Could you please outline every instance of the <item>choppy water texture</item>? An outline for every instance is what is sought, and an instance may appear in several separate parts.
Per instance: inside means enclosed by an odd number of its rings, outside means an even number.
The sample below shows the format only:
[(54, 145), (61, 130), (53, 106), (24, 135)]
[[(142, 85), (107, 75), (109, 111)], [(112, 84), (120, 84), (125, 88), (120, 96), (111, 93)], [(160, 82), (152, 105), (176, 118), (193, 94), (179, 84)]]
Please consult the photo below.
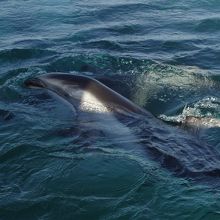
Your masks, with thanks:
[[(73, 110), (44, 90), (33, 90), (23, 87), (23, 81), (27, 78), (53, 71), (58, 71), (92, 76), (97, 78), (150, 112), (157, 117), (162, 117), (168, 121), (179, 120), (187, 116), (220, 118), (220, 4), (219, 0), (153, 1), (114, 0), (110, 1), (66, 1), (49, 0), (29, 1), (2, 0), (0, 6), (0, 144), (0, 219), (154, 219), (220, 219), (220, 189), (218, 176), (204, 176), (197, 178), (185, 175), (180, 175), (163, 166), (159, 162), (144, 155), (144, 144), (147, 133), (139, 137), (140, 144), (127, 136), (114, 139), (101, 135), (99, 128), (89, 130), (89, 121), (79, 125)], [(196, 140), (202, 145), (208, 144), (213, 151), (219, 151), (219, 127), (205, 129), (189, 131), (184, 140), (190, 146), (192, 158), (196, 157), (196, 151), (192, 149)], [(166, 136), (166, 142), (159, 143), (165, 151), (167, 144), (181, 142), (176, 135)], [(132, 126), (134, 135), (151, 126), (143, 121)], [(207, 166), (213, 162), (210, 158), (206, 162)], [(161, 129), (153, 130), (160, 136)]]

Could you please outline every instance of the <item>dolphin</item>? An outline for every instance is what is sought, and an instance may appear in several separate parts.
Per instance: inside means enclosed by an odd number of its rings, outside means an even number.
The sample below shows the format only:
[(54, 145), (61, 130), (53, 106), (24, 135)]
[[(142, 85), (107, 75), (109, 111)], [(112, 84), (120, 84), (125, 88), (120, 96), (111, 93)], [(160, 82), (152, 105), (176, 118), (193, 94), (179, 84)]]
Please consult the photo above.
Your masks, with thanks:
[[(63, 73), (50, 73), (28, 79), (24, 83), (27, 87), (44, 88), (51, 91), (61, 97), (76, 108), (77, 114), (84, 119), (84, 122), (89, 121), (91, 117), (96, 126), (101, 129), (112, 138), (119, 138), (122, 136), (135, 141), (146, 147), (146, 151), (153, 159), (158, 160), (160, 164), (180, 175), (186, 175), (194, 176), (203, 175), (220, 176), (220, 153), (213, 147), (201, 142), (186, 132), (178, 128), (166, 124), (152, 115), (152, 114), (111, 89), (95, 79), (87, 76), (67, 74)], [(135, 122), (137, 126), (132, 130), (130, 121)], [(141, 131), (141, 135), (135, 133), (139, 127)]]
[[(123, 136), (134, 142), (136, 141), (136, 138), (128, 127), (123, 125), (118, 118), (118, 116), (127, 115), (127, 116), (132, 114), (132, 117), (142, 115), (146, 116), (149, 118), (153, 118), (152, 114), (141, 108), (129, 100), (103, 84), (99, 81), (90, 77), (78, 75), (74, 75), (59, 73), (50, 73), (37, 77), (25, 80), (25, 84), (27, 87), (38, 88), (45, 88), (51, 91), (61, 97), (66, 101), (71, 104), (74, 108), (74, 112), (76, 112), (80, 119), (81, 125), (87, 125), (93, 126), (93, 129), (99, 128), (104, 133), (108, 136), (115, 139), (119, 140), (119, 138)], [(88, 120), (91, 123), (87, 123)]]
[(65, 74), (57, 73), (49, 73), (35, 78), (29, 79), (25, 81), (25, 85), (29, 87), (39, 87), (46, 88), (54, 92), (62, 97), (67, 100), (75, 106), (78, 106), (80, 110), (85, 110), (93, 112), (107, 112), (123, 110), (125, 112), (130, 112), (150, 116), (151, 114), (142, 108), (141, 108), (126, 98), (114, 91), (97, 80), (86, 76)]

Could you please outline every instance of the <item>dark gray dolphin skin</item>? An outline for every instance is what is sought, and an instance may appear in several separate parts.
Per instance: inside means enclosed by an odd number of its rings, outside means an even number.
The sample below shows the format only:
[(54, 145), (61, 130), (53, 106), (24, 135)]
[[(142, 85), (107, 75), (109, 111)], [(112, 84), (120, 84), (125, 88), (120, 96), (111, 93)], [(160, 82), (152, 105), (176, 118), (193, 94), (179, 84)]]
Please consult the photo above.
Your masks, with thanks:
[[(202, 143), (178, 128), (172, 127), (155, 118), (152, 114), (141, 108), (95, 79), (89, 77), (83, 76), (60, 73), (49, 73), (25, 81), (25, 85), (28, 87), (44, 88), (52, 91), (62, 97), (77, 108), (80, 112), (91, 112), (91, 117), (94, 115), (98, 122), (96, 126), (104, 126), (102, 128), (107, 132), (120, 136), (127, 135), (126, 137), (130, 137), (133, 135), (131, 139), (137, 138), (138, 142), (146, 146), (146, 151), (149, 152), (153, 159), (159, 160), (160, 164), (175, 172), (179, 172), (182, 176), (202, 176), (200, 175), (216, 176), (220, 177), (220, 153), (212, 147), (204, 143)], [(141, 131), (144, 135), (145, 139), (140, 141), (138, 136), (122, 121), (114, 116), (117, 112), (121, 115), (135, 116), (142, 121), (146, 118), (146, 126), (141, 127)], [(95, 114), (97, 113), (105, 113), (103, 114)]]

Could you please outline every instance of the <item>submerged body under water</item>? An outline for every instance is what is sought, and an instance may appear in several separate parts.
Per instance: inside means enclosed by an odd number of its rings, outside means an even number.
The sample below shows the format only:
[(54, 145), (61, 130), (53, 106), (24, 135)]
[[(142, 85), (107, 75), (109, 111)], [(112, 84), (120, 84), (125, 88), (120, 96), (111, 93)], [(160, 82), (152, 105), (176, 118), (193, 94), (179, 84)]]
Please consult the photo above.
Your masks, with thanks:
[[(71, 106), (65, 105), (44, 90), (30, 90), (24, 87), (23, 83), (27, 78), (53, 71), (57, 71), (94, 77), (154, 115), (168, 122), (182, 122), (187, 118), (220, 120), (220, 67), (219, 63), (220, 49), (220, 20), (219, 15), (220, 5), (218, 1), (153, 1), (96, 1), (92, 3), (84, 0), (80, 2), (66, 1), (4, 1), (0, 3), (0, 125), (0, 219), (144, 219), (219, 219), (220, 201), (220, 190), (218, 172), (219, 163), (218, 159), (220, 138), (218, 126), (207, 127), (185, 130), (141, 117), (119, 117), (120, 124), (106, 118), (99, 124), (88, 113), (79, 119)], [(163, 154), (149, 154), (145, 146), (159, 147)], [(215, 172), (208, 172), (192, 175), (194, 169), (215, 170)], [(180, 161), (180, 166), (191, 172), (181, 172), (175, 161)], [(164, 155), (171, 156), (167, 160)]]
[(23, 83), (30, 88), (46, 89), (58, 96), (74, 110), (78, 124), (74, 124), (74, 129), (83, 127), (87, 133), (87, 138), (85, 138), (89, 143), (89, 149), (93, 144), (90, 139), (101, 138), (117, 145), (121, 143), (132, 143), (130, 147), (121, 145), (120, 148), (128, 150), (131, 148), (132, 155), (136, 155), (142, 148), (140, 144), (144, 146), (145, 153), (141, 152), (141, 157), (147, 153), (163, 166), (170, 169), (179, 175), (193, 176), (193, 177), (206, 175), (211, 176), (220, 177), (220, 153), (211, 146), (197, 140), (186, 133), (180, 131), (180, 129), (169, 127), (158, 120), (150, 113), (131, 102), (127, 99), (109, 88), (97, 80), (90, 77), (80, 76), (62, 73), (49, 73), (33, 78), (28, 79)]

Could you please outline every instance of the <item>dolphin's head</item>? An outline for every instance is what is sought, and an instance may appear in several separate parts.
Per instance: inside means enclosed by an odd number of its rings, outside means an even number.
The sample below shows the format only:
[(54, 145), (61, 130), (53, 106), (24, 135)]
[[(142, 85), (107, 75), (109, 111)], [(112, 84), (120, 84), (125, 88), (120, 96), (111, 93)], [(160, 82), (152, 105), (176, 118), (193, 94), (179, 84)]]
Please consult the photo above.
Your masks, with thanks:
[(29, 87), (30, 88), (45, 88), (54, 92), (62, 96), (67, 96), (67, 94), (72, 96), (72, 97), (76, 98), (76, 95), (73, 93), (78, 93), (88, 85), (89, 81), (88, 77), (74, 75), (58, 73), (49, 73), (51, 74), (46, 74), (42, 75), (32, 78), (28, 79), (24, 82), (25, 86)]
[(25, 86), (32, 88), (45, 88), (52, 91), (61, 96), (67, 99), (81, 100), (84, 92), (86, 89), (91, 83), (92, 79), (88, 77), (76, 75), (67, 74), (59, 73), (49, 73), (32, 78), (28, 79), (24, 82)]
[(32, 78), (28, 79), (24, 82), (25, 86), (33, 88), (46, 88), (50, 89), (54, 87), (55, 88), (56, 87), (57, 88), (65, 86), (76, 86), (80, 88), (84, 88), (85, 87), (89, 84), (92, 79), (88, 77), (78, 75), (74, 75), (59, 73), (51, 73), (42, 75)]
[(35, 78), (31, 78), (24, 81), (24, 85), (27, 87), (32, 88), (42, 88), (46, 87), (45, 83), (41, 79), (40, 77), (33, 77)]

